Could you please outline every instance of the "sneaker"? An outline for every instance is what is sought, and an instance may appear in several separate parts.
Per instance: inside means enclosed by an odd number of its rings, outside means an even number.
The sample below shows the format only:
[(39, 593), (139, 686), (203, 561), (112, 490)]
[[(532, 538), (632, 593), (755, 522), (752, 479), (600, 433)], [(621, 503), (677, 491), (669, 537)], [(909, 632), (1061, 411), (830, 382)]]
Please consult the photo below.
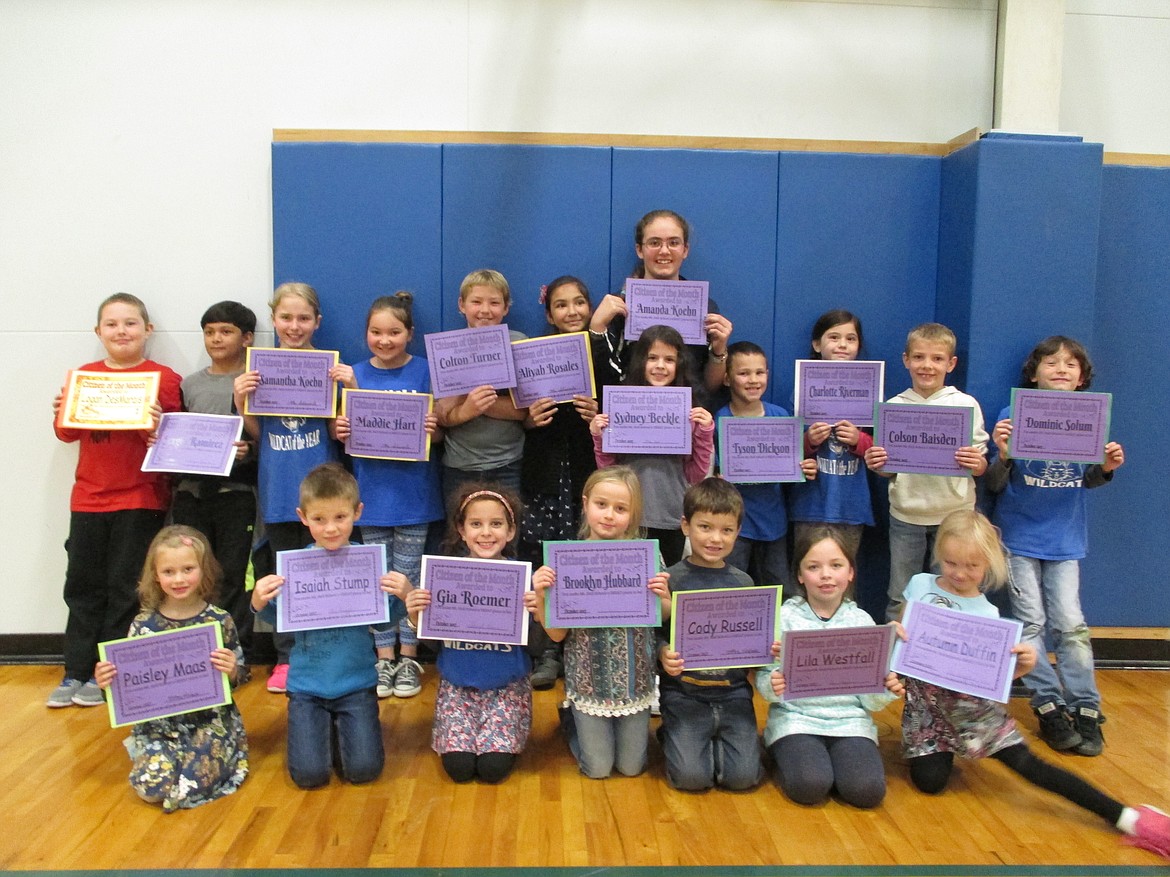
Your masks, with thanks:
[(1105, 722), (1105, 718), (1097, 709), (1089, 707), (1078, 707), (1073, 716), (1077, 731), (1081, 739), (1080, 743), (1073, 748), (1074, 753), (1090, 757), (1100, 755), (1103, 750), (1104, 742), (1100, 726)]
[(420, 664), (411, 657), (402, 657), (398, 664), (393, 687), (394, 696), (404, 698), (415, 696), (421, 691), (421, 682), (420, 678), (423, 670)]
[(555, 651), (550, 650), (543, 653), (536, 663), (531, 675), (532, 686), (536, 690), (548, 690), (554, 686), (558, 677), (562, 675), (563, 669), (562, 663), (557, 657)]
[(1170, 859), (1170, 817), (1162, 811), (1150, 806), (1143, 805), (1136, 808), (1138, 816), (1133, 835), (1124, 837), (1122, 842), (1154, 853)]
[(392, 658), (384, 658), (376, 660), (377, 683), (376, 692), (378, 698), (387, 698), (392, 696), (396, 672), (398, 665)]
[(83, 684), (80, 680), (65, 677), (62, 681), (51, 693), (45, 704), (50, 708), (62, 708), (71, 706), (73, 702), (73, 696), (82, 688)]
[(1075, 725), (1073, 717), (1064, 705), (1054, 701), (1050, 701), (1033, 710), (1039, 721), (1040, 738), (1056, 751), (1065, 751), (1081, 745), (1082, 738)]
[(77, 706), (86, 707), (101, 706), (105, 704), (104, 693), (93, 678), (86, 682), (72, 695), (71, 702)]
[(282, 693), (286, 692), (289, 667), (288, 663), (278, 663), (273, 668), (267, 682), (267, 691), (274, 693)]

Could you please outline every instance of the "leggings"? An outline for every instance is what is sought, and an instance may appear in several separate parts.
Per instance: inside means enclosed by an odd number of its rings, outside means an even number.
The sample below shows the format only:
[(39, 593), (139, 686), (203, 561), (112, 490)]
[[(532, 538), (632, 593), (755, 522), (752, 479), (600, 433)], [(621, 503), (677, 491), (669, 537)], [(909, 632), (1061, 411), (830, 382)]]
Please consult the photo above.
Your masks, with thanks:
[[(1115, 826), (1124, 808), (1122, 804), (1075, 775), (1040, 759), (1032, 753), (1023, 742), (1000, 750), (990, 755), (1033, 784), (1061, 796), (1103, 818)], [(953, 752), (939, 752), (909, 759), (912, 782), (920, 790), (931, 794), (941, 792), (947, 784), (953, 766)]]

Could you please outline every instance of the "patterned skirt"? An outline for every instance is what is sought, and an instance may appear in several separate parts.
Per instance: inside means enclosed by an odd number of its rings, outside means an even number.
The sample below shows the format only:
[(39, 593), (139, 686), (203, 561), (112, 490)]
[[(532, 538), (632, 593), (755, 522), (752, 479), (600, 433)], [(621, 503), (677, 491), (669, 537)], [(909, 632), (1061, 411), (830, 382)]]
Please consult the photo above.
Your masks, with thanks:
[(1005, 748), (1025, 742), (1014, 721), (1001, 704), (982, 698), (957, 692), (912, 678), (907, 678), (902, 722), (904, 755), (910, 758), (941, 752), (951, 752), (970, 759), (989, 756)]
[(526, 675), (500, 688), (485, 690), (454, 685), (443, 679), (438, 688), (432, 737), (432, 747), (437, 753), (466, 752), (478, 755), (491, 752), (519, 754), (524, 749), (531, 729), (532, 711), (532, 690), (530, 678)]

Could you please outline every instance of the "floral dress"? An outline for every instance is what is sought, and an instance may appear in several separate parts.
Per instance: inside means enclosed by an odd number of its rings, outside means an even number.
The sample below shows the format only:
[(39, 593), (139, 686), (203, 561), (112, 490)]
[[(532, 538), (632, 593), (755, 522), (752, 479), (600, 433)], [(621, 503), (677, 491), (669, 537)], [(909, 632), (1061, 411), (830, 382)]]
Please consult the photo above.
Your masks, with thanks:
[[(145, 800), (161, 803), (165, 812), (194, 807), (232, 793), (240, 787), (248, 773), (248, 749), (243, 723), (236, 704), (230, 704), (135, 724), (131, 736), (124, 741), (132, 762), (129, 778), (132, 787)], [(131, 624), (128, 636), (135, 637), (215, 621), (221, 625), (225, 647), (235, 652), (239, 663), (243, 666), (243, 656), (236, 627), (230, 615), (222, 609), (210, 605), (193, 617), (179, 620), (166, 617), (157, 611), (141, 612)]]

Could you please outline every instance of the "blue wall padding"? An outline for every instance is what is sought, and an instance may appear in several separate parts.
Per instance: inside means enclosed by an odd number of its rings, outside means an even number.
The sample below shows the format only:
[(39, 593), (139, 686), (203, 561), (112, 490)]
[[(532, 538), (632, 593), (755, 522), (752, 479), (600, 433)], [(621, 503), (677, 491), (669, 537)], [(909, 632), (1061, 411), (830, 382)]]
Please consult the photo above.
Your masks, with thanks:
[(461, 280), (472, 270), (491, 267), (502, 272), (510, 283), (514, 304), (506, 322), (528, 335), (544, 334), (548, 328), (543, 306), (539, 302), (540, 287), (562, 274), (573, 274), (586, 281), (596, 302), (606, 289), (609, 261), (609, 235), (611, 150), (606, 148), (470, 145), (443, 146), (443, 329), (466, 328), (466, 323), (457, 308)]
[(614, 149), (613, 164), (610, 289), (618, 290), (635, 265), (633, 234), (636, 223), (651, 209), (672, 209), (686, 218), (692, 229), (690, 255), (683, 268), (684, 276), (707, 281), (720, 310), (733, 324), (733, 340), (752, 340), (771, 353), (776, 301), (774, 265), (777, 229), (777, 152), (697, 150)]
[[(958, 333), (960, 366), (952, 382), (979, 398), (989, 424), (1007, 401), (1024, 356), (1042, 336), (1071, 334), (1088, 344), (1100, 373), (1094, 388), (1114, 392), (1113, 435), (1126, 445), (1127, 463), (1113, 483), (1091, 495), (1092, 547), (1085, 569), (1083, 599), (1091, 625), (1170, 626), (1170, 602), (1155, 563), (1127, 565), (1135, 550), (1152, 559), (1170, 555), (1170, 500), (1164, 477), (1144, 478), (1157, 453), (1170, 376), (1162, 327), (1170, 323), (1170, 168), (1102, 168), (1101, 146), (1074, 139), (997, 135), (984, 138), (944, 158), (820, 153), (531, 146), (283, 143), (273, 145), (274, 277), (309, 281), (321, 292), (325, 317), (317, 346), (339, 348), (349, 362), (366, 356), (363, 319), (373, 297), (407, 287), (417, 295), (415, 352), (422, 352), (422, 333), (464, 326), (457, 309), (459, 281), (474, 267), (497, 267), (512, 283), (514, 304), (508, 323), (531, 336), (547, 330), (538, 287), (562, 273), (578, 273), (590, 286), (595, 300), (620, 287), (634, 263), (632, 227), (646, 211), (667, 206), (693, 223), (692, 250), (683, 273), (710, 281), (712, 293), (735, 326), (733, 338), (756, 341), (772, 360), (771, 399), (791, 405), (793, 359), (805, 356), (811, 323), (825, 310), (844, 306), (863, 317), (868, 357), (887, 360), (887, 396), (909, 385), (900, 357), (906, 333), (914, 324), (937, 318)], [(884, 484), (878, 483), (879, 526), (863, 543), (859, 601), (880, 615), (884, 583)]]
[(1111, 436), (1125, 447), (1126, 462), (1110, 484), (1093, 491), (1090, 498), (1090, 551), (1082, 570), (1082, 597), (1089, 623), (1128, 626), (1164, 626), (1170, 623), (1170, 596), (1164, 562), (1170, 555), (1170, 492), (1167, 488), (1166, 418), (1170, 393), (1170, 345), (1165, 337), (1170, 315), (1170, 168), (1109, 167), (1104, 167), (1094, 342), (1090, 349), (1096, 371), (1092, 389), (1114, 393)]
[(416, 295), (416, 349), (421, 351), (422, 333), (440, 329), (439, 314), (433, 306), (439, 299), (441, 271), (441, 146), (398, 144), (321, 144), (275, 143), (272, 148), (273, 172), (273, 240), (275, 284), (295, 280), (311, 283), (320, 295), (323, 320), (313, 342), (319, 349), (339, 349), (346, 363), (369, 357), (364, 331), (366, 313), (373, 298), (406, 288)]

